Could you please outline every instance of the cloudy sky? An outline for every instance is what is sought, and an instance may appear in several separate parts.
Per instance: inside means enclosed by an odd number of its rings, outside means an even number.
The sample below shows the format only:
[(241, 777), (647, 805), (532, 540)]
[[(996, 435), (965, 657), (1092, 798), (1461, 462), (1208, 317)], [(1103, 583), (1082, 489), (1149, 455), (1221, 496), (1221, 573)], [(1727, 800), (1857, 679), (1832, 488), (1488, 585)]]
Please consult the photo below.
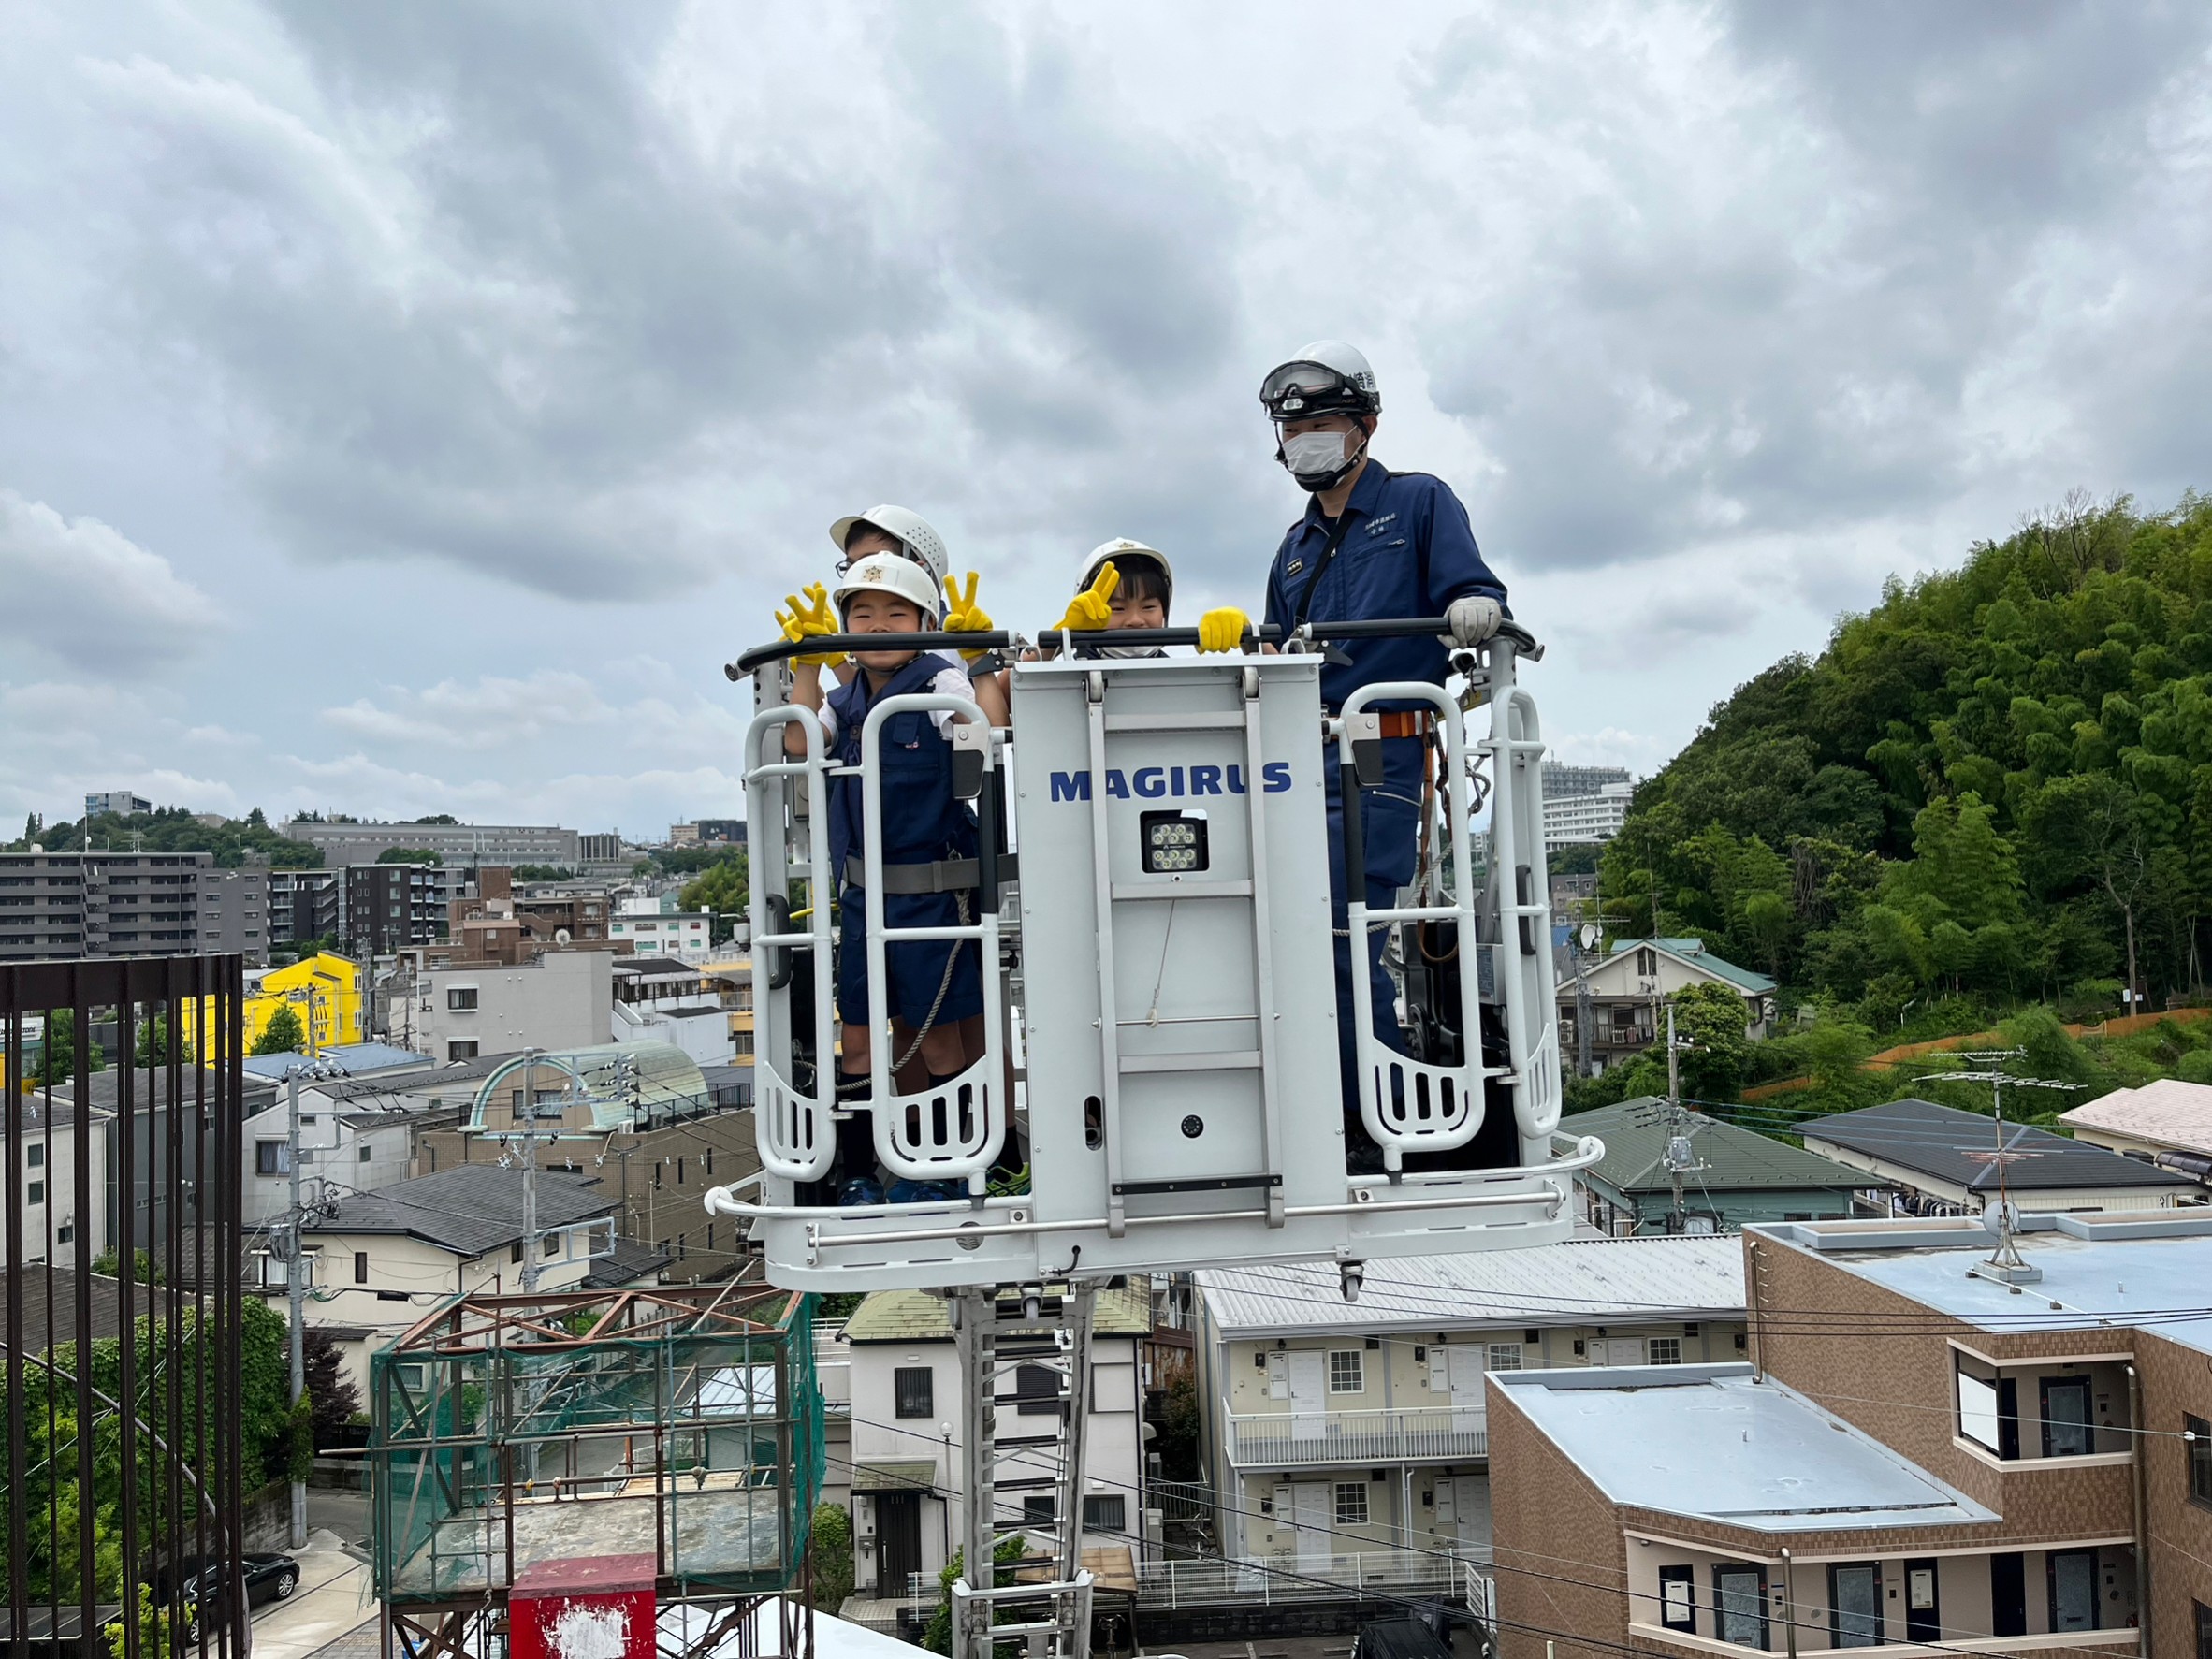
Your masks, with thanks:
[(2161, 505), (2212, 480), (2205, 388), (2212, 380), (2212, 12), (2201, 6), (1147, 7), (148, 4), (11, 7), (0, 34), (0, 822), (76, 815), (86, 788), (125, 787), (198, 810), (434, 812), (648, 833), (738, 804), (732, 763), (745, 704), (718, 671), (790, 587), (829, 572), (828, 521), (886, 498), (926, 513), (1002, 621), (1049, 622), (1084, 548), (1129, 533), (1176, 555), (1185, 618), (1208, 602), (1257, 605), (1265, 561), (1302, 499), (1275, 467), (1253, 392), (1266, 368), (1315, 335), (1360, 342), (1384, 380), (1380, 458), (1452, 482), (1522, 617), (1552, 648), (1535, 677), (1560, 753), (1651, 770), (1737, 681), (1876, 599), (1884, 576), (1938, 568), (2074, 486)]

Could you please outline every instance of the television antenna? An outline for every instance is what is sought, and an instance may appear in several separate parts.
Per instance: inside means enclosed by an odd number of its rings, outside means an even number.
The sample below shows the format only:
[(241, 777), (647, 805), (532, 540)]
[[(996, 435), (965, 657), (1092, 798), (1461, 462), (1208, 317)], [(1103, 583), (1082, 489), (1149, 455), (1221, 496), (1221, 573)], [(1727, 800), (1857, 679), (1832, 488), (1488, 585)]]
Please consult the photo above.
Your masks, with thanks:
[(1992, 1149), (1957, 1148), (1968, 1160), (1995, 1168), (1998, 1177), (1997, 1242), (1990, 1258), (1970, 1269), (1968, 1273), (2014, 1287), (2041, 1280), (2041, 1271), (2026, 1262), (2016, 1247), (2017, 1211), (2010, 1199), (2006, 1171), (2011, 1164), (2045, 1155), (2019, 1146), (2030, 1126), (2016, 1126), (2009, 1140), (2002, 1113), (2003, 1087), (2072, 1090), (2088, 1086), (2077, 1083), (2023, 1077), (2003, 1070), (2006, 1062), (2025, 1059), (2025, 1049), (1959, 1051), (1953, 1056), (1966, 1064), (1969, 1070), (1922, 1076), (1918, 1082), (1988, 1084), (1991, 1093), (1994, 1139)]

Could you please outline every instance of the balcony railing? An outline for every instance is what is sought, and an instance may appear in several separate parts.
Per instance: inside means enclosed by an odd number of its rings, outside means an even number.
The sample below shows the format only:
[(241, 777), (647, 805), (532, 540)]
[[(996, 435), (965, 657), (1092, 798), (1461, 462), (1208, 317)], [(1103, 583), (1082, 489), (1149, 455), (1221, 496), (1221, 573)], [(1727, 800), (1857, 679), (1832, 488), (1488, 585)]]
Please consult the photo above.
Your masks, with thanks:
[(1384, 1599), (1448, 1598), (1487, 1618), (1493, 1608), (1491, 1576), (1483, 1567), (1453, 1556), (1431, 1551), (1384, 1550), (1353, 1554), (1306, 1554), (1277, 1559), (1179, 1559), (1139, 1563), (1139, 1607), (1172, 1610), (1215, 1605), (1264, 1606), (1337, 1600), (1359, 1594)]
[(1405, 1461), (1445, 1462), (1488, 1458), (1485, 1413), (1448, 1406), (1312, 1413), (1223, 1414), (1229, 1426), (1230, 1460), (1239, 1466), (1289, 1466)]

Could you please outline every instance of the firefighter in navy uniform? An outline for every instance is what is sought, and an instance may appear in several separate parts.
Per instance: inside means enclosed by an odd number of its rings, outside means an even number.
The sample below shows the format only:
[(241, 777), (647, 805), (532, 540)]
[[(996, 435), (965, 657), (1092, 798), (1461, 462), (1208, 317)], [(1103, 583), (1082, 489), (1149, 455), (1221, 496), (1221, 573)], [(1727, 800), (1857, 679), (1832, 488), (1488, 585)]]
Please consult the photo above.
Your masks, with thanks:
[[(1323, 704), (1332, 715), (1357, 689), (1379, 681), (1446, 682), (1450, 650), (1491, 638), (1506, 616), (1505, 586), (1483, 561), (1463, 506), (1448, 484), (1428, 473), (1390, 472), (1368, 454), (1381, 407), (1375, 378), (1364, 356), (1344, 342), (1321, 340), (1303, 348), (1266, 375), (1259, 395), (1279, 439), (1275, 458), (1312, 496), (1304, 515), (1286, 533), (1268, 575), (1265, 620), (1288, 632), (1302, 623), (1443, 616), (1447, 634), (1342, 641), (1319, 677)], [(1361, 793), (1368, 904), (1386, 908), (1414, 877), (1433, 711), (1419, 706), (1382, 704), (1384, 778), (1380, 787)], [(1351, 994), (1356, 981), (1347, 938), (1340, 777), (1332, 754), (1325, 766), (1339, 1031), (1348, 1165), (1356, 1174), (1380, 1171), (1380, 1156), (1361, 1123), (1355, 1082)], [(1374, 1028), (1391, 1047), (1399, 1047), (1394, 988), (1382, 961), (1387, 933), (1377, 928), (1366, 940), (1364, 977), (1374, 997)]]
[[(901, 712), (885, 720), (875, 749), (880, 780), (884, 923), (890, 928), (954, 925), (973, 921), (974, 893), (938, 890), (932, 866), (977, 856), (977, 821), (953, 792), (950, 711)], [(982, 1013), (980, 952), (970, 939), (905, 941), (888, 945), (885, 961), (893, 1077), (919, 1056), (932, 1086), (948, 1082), (968, 1068), (959, 1025)], [(870, 1026), (864, 862), (863, 781), (856, 772), (830, 779), (830, 852), (840, 884), (837, 1000), (841, 1027), (837, 1092), (842, 1100), (868, 1095), (873, 1045), (885, 1037)], [(792, 638), (837, 632), (894, 635), (939, 627), (942, 596), (928, 571), (895, 551), (891, 538), (854, 536), (847, 548), (852, 560), (829, 602), (817, 587), (780, 621)], [(943, 655), (894, 648), (855, 652), (856, 674), (824, 694), (821, 670), (842, 665), (834, 656), (794, 657), (792, 702), (819, 710), (833, 764), (858, 768), (862, 759), (862, 734), (869, 710), (887, 698), (915, 691), (973, 698), (967, 670)], [(956, 1196), (952, 1184), (900, 1180), (885, 1190), (876, 1170), (869, 1123), (864, 1114), (840, 1124), (837, 1197), (841, 1206), (934, 1201)], [(795, 726), (787, 728), (786, 752), (803, 753), (804, 737)]]

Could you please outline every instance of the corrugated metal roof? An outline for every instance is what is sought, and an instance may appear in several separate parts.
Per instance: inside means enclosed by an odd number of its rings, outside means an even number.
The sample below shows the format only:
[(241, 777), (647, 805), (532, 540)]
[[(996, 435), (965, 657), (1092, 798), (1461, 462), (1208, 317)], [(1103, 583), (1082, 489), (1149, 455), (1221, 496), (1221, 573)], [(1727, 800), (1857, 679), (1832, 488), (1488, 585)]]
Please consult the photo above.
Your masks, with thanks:
[[(1999, 1129), (1993, 1117), (1913, 1097), (1865, 1109), (1805, 1121), (1798, 1127), (1803, 1139), (1848, 1148), (1911, 1171), (1936, 1178), (1971, 1191), (1995, 1192), (2000, 1186), (2000, 1166), (1986, 1156), (1997, 1149)], [(2031, 1127), (2007, 1123), (2002, 1130), (2005, 1150), (2023, 1155), (2002, 1166), (2004, 1184), (2016, 1190), (2194, 1186), (2188, 1178), (2098, 1146)]]
[[(1868, 1185), (1865, 1173), (1763, 1135), (1685, 1110), (1681, 1115), (1697, 1160), (1710, 1167), (1684, 1178), (1691, 1190), (1806, 1189), (1852, 1190)], [(1640, 1097), (1562, 1119), (1562, 1134), (1595, 1134), (1605, 1142), (1606, 1156), (1591, 1173), (1620, 1192), (1667, 1190), (1672, 1181), (1664, 1160), (1670, 1130), (1665, 1102), (1657, 1097)]]
[(2163, 1078), (2136, 1088), (2122, 1088), (2060, 1114), (2060, 1120), (2072, 1126), (2103, 1129), (2185, 1150), (2212, 1154), (2212, 1085)]
[[(951, 1341), (953, 1334), (943, 1301), (923, 1290), (895, 1290), (869, 1294), (845, 1323), (844, 1333), (850, 1342)], [(1141, 1335), (1150, 1332), (1152, 1322), (1149, 1291), (1139, 1284), (1119, 1289), (1099, 1291), (1094, 1306), (1094, 1335)], [(1044, 1320), (1034, 1330), (1056, 1327), (1057, 1320)]]
[(1344, 1302), (1334, 1264), (1201, 1270), (1194, 1275), (1216, 1326), (1228, 1336), (1330, 1332), (1580, 1325), (1632, 1318), (1658, 1320), (1741, 1317), (1746, 1309), (1740, 1240), (1729, 1235), (1578, 1240), (1531, 1247), (1367, 1261), (1360, 1301)]
[[(525, 1171), (493, 1164), (466, 1164), (365, 1192), (345, 1194), (337, 1201), (334, 1215), (309, 1220), (304, 1230), (312, 1234), (404, 1234), (469, 1258), (520, 1241), (524, 1234), (522, 1220)], [(552, 1230), (606, 1215), (616, 1208), (617, 1199), (599, 1179), (546, 1171), (537, 1175), (537, 1221), (541, 1230)]]

